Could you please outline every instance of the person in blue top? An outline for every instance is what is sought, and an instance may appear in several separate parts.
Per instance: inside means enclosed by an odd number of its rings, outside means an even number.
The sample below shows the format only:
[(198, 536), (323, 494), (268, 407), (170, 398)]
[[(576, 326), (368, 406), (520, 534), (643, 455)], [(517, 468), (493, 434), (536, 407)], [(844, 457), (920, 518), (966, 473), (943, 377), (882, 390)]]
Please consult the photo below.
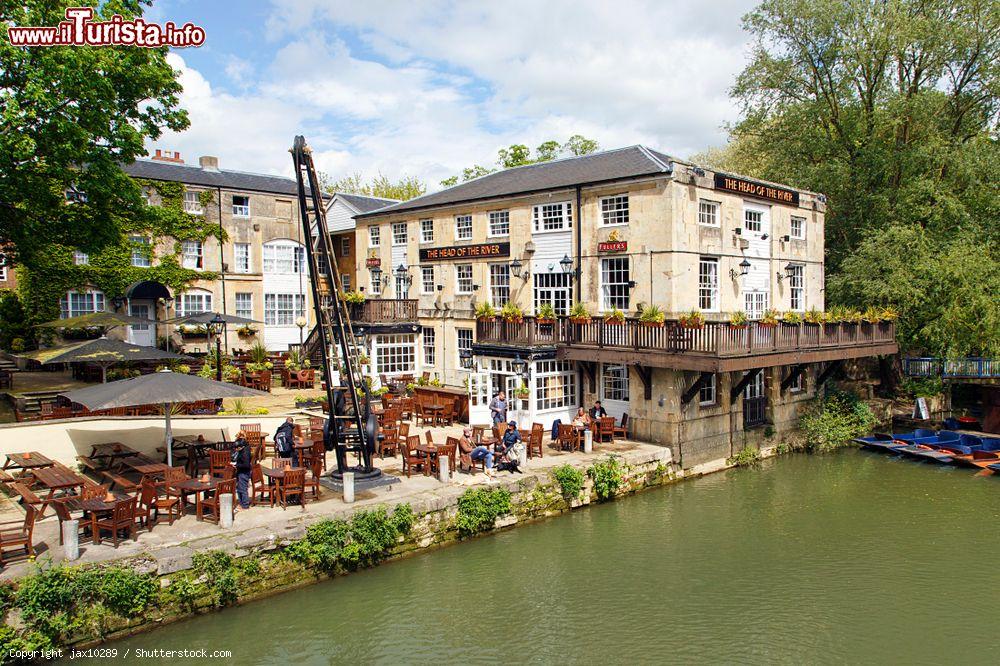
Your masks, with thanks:
[(500, 424), (506, 421), (508, 406), (504, 392), (500, 391), (491, 401), (489, 406), (491, 411), (492, 419), (494, 425)]
[(519, 468), (521, 457), (522, 440), (515, 421), (512, 420), (507, 423), (507, 429), (503, 435), (501, 441), (496, 447), (497, 453), (497, 458), (503, 461), (496, 469), (514, 472), (523, 473)]

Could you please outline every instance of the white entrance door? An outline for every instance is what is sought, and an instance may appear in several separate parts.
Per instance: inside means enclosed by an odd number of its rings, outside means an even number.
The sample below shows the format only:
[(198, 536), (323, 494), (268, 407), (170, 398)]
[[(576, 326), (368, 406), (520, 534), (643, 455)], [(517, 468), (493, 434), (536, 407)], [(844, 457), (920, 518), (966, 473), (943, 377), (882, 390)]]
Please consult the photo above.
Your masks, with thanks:
[[(151, 323), (149, 324), (134, 324), (129, 327), (129, 341), (133, 344), (152, 347), (156, 346), (155, 331), (155, 326)], [(129, 313), (131, 316), (149, 320), (153, 319), (153, 312), (152, 305), (149, 301), (141, 300), (130, 301), (129, 308)]]
[(475, 425), (487, 425), (491, 424), (489, 405), (490, 398), (489, 385), (489, 374), (481, 372), (472, 372), (468, 374), (469, 406), (469, 423)]
[(745, 255), (750, 264), (747, 274), (742, 278), (744, 308), (752, 320), (758, 318), (769, 305), (771, 284), (770, 261), (771, 252), (770, 207), (744, 201), (744, 237), (749, 243)]
[(522, 385), (523, 381), (518, 375), (507, 375), (505, 378), (505, 390), (507, 397), (509, 407), (508, 420), (512, 419), (516, 421), (520, 429), (524, 428), (526, 423), (530, 418), (528, 411), (528, 400), (517, 398), (517, 389)]
[(608, 414), (620, 422), (622, 415), (628, 411), (629, 405), (630, 377), (628, 365), (602, 364), (600, 380), (600, 397), (602, 405)]

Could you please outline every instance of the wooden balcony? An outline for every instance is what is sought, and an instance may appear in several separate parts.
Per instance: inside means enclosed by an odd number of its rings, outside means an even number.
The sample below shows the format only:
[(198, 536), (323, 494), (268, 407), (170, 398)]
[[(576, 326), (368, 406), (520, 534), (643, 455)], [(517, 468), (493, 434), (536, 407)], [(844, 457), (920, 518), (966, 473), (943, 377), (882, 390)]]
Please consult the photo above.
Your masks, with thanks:
[(541, 323), (529, 316), (523, 322), (483, 321), (477, 323), (477, 344), (520, 346), (556, 346), (558, 359), (623, 363), (645, 366), (709, 372), (734, 371), (773, 366), (820, 362), (896, 353), (895, 324), (844, 323), (819, 325), (808, 324), (767, 326), (755, 323), (739, 329), (726, 323), (708, 323), (702, 328), (685, 328), (673, 320), (661, 326), (650, 326), (630, 318), (621, 324), (609, 324), (597, 318), (586, 324), (576, 324), (562, 318), (552, 323)]
[(350, 316), (353, 322), (370, 324), (381, 323), (414, 323), (418, 321), (418, 299), (370, 299), (361, 304), (351, 304), (350, 309)]

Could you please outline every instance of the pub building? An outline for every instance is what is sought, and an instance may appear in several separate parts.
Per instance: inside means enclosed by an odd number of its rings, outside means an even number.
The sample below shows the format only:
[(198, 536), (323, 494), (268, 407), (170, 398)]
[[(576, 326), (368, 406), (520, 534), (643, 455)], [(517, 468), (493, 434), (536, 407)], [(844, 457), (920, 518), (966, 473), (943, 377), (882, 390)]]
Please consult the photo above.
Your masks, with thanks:
[[(356, 216), (358, 284), (368, 298), (360, 324), (367, 326), (373, 376), (429, 373), (447, 385), (469, 392), (471, 423), (489, 423), (488, 400), (501, 389), (514, 401), (513, 416), (523, 425), (571, 420), (580, 405), (589, 407), (597, 398), (617, 421), (627, 412), (631, 437), (671, 445), (685, 468), (726, 457), (743, 446), (744, 435), (788, 429), (842, 360), (896, 352), (893, 324), (813, 326), (731, 325), (730, 313), (744, 310), (755, 321), (767, 310), (823, 310), (825, 196), (712, 171), (640, 145), (501, 171), (437, 192)], [(509, 301), (524, 311), (523, 321), (476, 321), (474, 309), (486, 300), (498, 309)], [(666, 315), (665, 325), (640, 323), (638, 316), (647, 305), (657, 305)], [(590, 323), (577, 323), (565, 317), (578, 302), (594, 316)], [(702, 313), (704, 326), (680, 327), (677, 319), (693, 310)], [(539, 320), (535, 315), (545, 302), (558, 314), (554, 321)], [(603, 315), (615, 309), (625, 312), (625, 322), (605, 322)]]

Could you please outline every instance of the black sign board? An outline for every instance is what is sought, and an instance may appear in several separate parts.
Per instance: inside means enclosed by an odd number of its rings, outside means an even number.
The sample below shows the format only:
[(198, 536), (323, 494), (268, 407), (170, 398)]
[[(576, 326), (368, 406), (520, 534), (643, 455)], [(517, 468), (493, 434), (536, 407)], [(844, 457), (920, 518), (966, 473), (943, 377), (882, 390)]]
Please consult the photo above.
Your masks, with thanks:
[(505, 241), (500, 243), (493, 243), (433, 248), (420, 249), (419, 254), (420, 262), (447, 260), (489, 259), (510, 256), (510, 243)]
[(743, 179), (723, 174), (716, 173), (714, 179), (716, 189), (735, 193), (746, 196), (797, 206), (799, 202), (799, 196), (798, 192), (775, 186)]

